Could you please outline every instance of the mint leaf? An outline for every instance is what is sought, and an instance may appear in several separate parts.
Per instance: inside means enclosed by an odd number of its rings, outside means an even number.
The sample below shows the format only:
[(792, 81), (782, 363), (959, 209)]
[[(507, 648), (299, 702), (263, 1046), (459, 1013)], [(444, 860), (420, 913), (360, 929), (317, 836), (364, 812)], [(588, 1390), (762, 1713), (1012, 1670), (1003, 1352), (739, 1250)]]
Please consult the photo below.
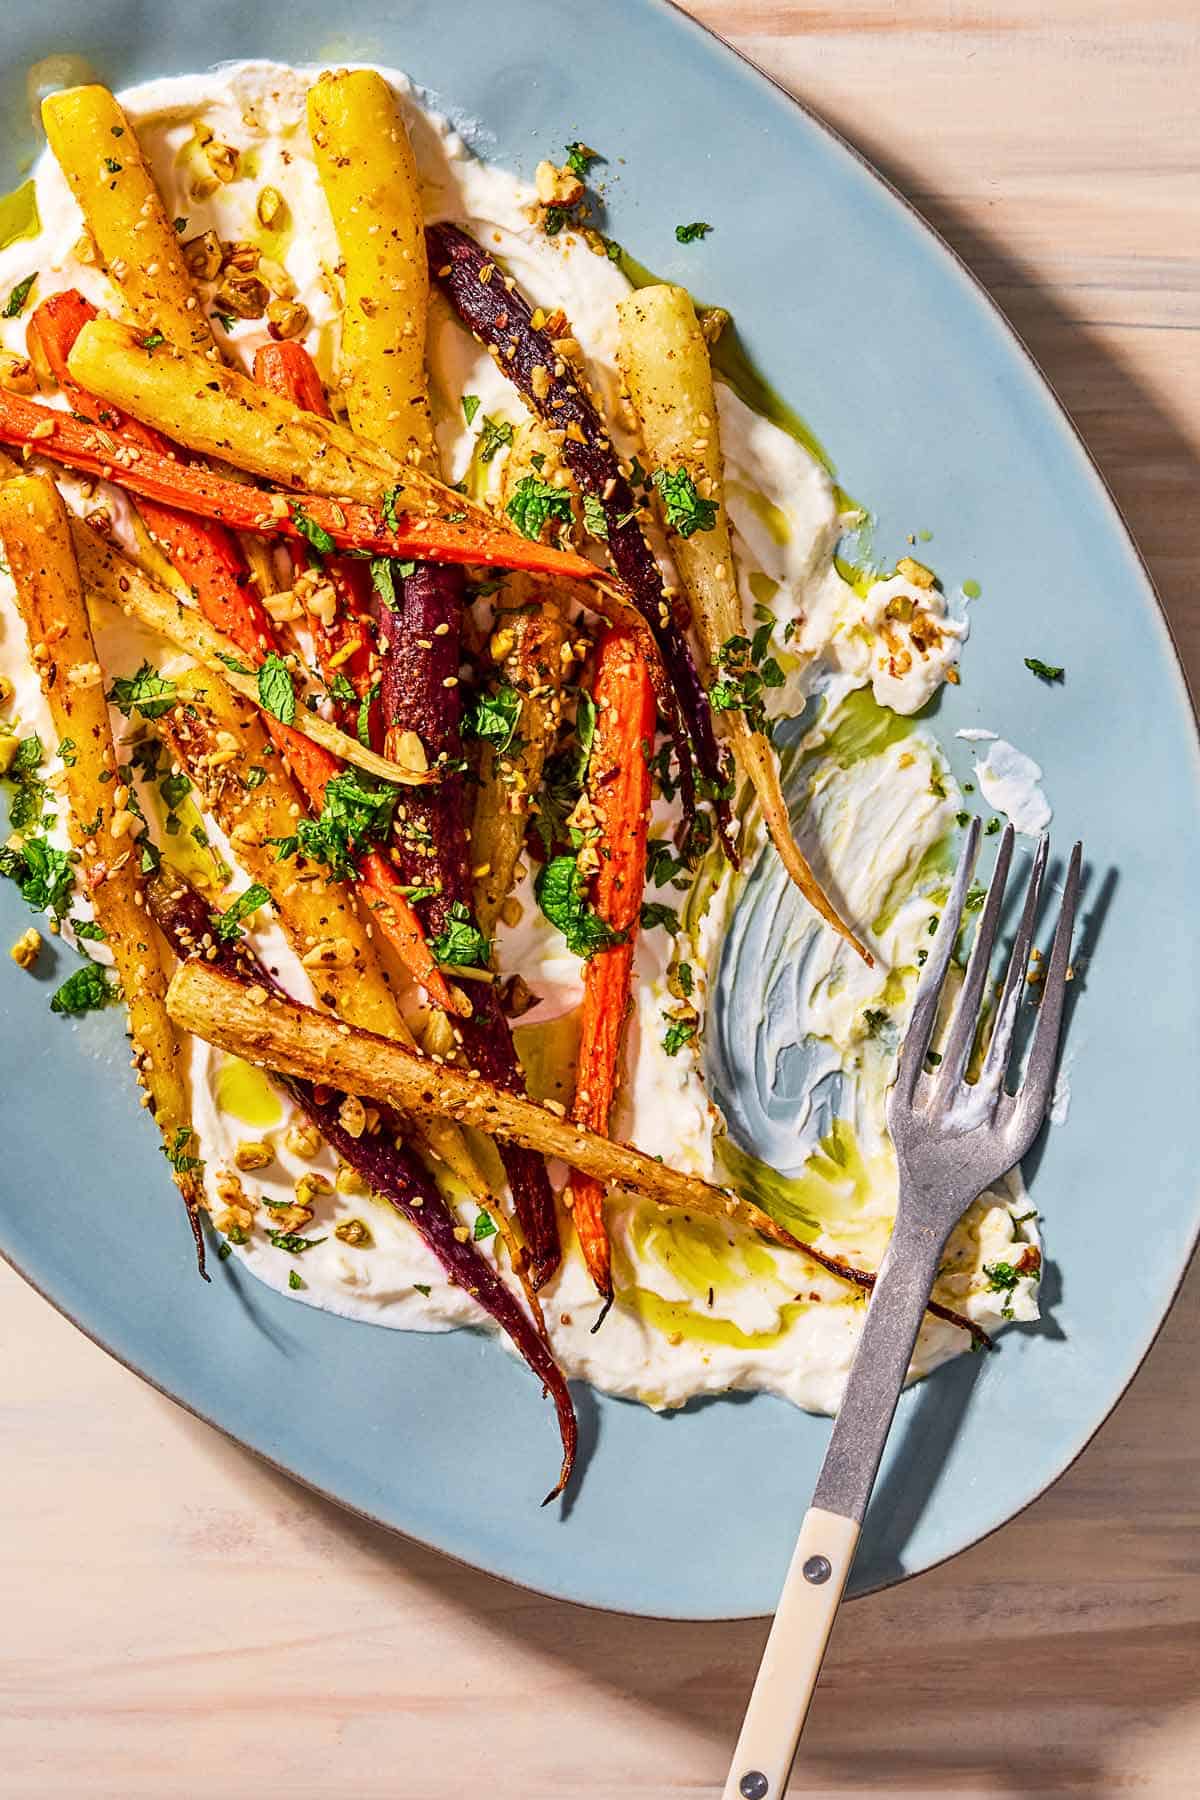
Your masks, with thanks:
[(295, 719), (296, 707), (295, 689), (292, 676), (284, 659), (275, 652), (270, 652), (258, 671), (258, 693), (263, 709), (283, 724), (290, 726)]
[(569, 526), (572, 520), (571, 501), (568, 492), (531, 474), (523, 477), (516, 487), (506, 509), (507, 516), (512, 520), (521, 534), (532, 541), (539, 539), (546, 524), (552, 519)]
[(327, 783), (320, 816), (316, 819), (299, 819), (295, 835), (269, 841), (276, 845), (278, 861), (301, 852), (313, 860), (326, 863), (337, 880), (354, 878), (356, 858), (367, 846), (386, 838), (399, 795), (393, 786), (370, 787), (353, 771), (348, 771)]
[(699, 221), (689, 223), (677, 225), (675, 229), (676, 240), (681, 244), (686, 244), (701, 240), (714, 229), (710, 223)]
[(587, 897), (586, 884), (574, 856), (565, 854), (554, 857), (540, 869), (535, 881), (535, 896), (544, 915), (563, 935), (571, 952), (587, 960), (601, 949), (625, 941), (627, 933), (614, 931), (593, 909)]
[(498, 421), (489, 416), (485, 416), (478, 444), (478, 452), (481, 463), (490, 463), (501, 448), (512, 444), (514, 433), (513, 425), (506, 421)]
[(232, 943), (240, 937), (240, 926), (242, 922), (270, 901), (270, 894), (262, 884), (254, 883), (238, 897), (226, 911), (214, 916), (212, 923), (215, 936), (223, 942)]
[(387, 492), (383, 497), (381, 504), (381, 511), (384, 524), (393, 532), (397, 532), (399, 528), (397, 508), (402, 499), (402, 489), (397, 486)]
[(672, 936), (678, 934), (681, 929), (681, 923), (677, 911), (673, 908), (661, 902), (647, 902), (642, 904), (640, 912), (640, 923), (643, 929), (649, 930), (663, 925)]
[(467, 967), (486, 967), (490, 959), (490, 943), (475, 923), (467, 906), (460, 901), (451, 905), (445, 930), (437, 937), (430, 940), (429, 946), (439, 963)]
[(663, 1040), (663, 1047), (669, 1056), (675, 1056), (681, 1047), (695, 1037), (697, 1027), (695, 1023), (684, 1020), (671, 1020)]
[(1024, 662), (1026, 667), (1040, 679), (1048, 683), (1063, 681), (1065, 670), (1063, 666), (1050, 665), (1035, 657), (1025, 657)]
[(474, 1223), (473, 1238), (474, 1242), (482, 1242), (496, 1235), (498, 1228), (491, 1214), (485, 1208), (480, 1208)]
[(716, 523), (718, 503), (700, 496), (692, 477), (685, 467), (673, 472), (661, 469), (654, 471), (652, 482), (663, 502), (668, 525), (680, 536), (686, 539), (698, 531), (713, 529)]
[(272, 1245), (294, 1255), (299, 1255), (325, 1241), (326, 1238), (309, 1239), (294, 1233), (275, 1231), (266, 1233)]
[(479, 395), (463, 394), (461, 401), (465, 421), (468, 426), (472, 424), (481, 403)]
[(292, 519), (300, 534), (319, 556), (326, 556), (336, 551), (336, 540), (328, 531), (309, 516), (298, 502), (292, 501), (291, 506)]
[(115, 679), (107, 697), (126, 719), (137, 713), (147, 720), (157, 719), (170, 710), (176, 699), (176, 686), (173, 681), (160, 675), (149, 661), (144, 661), (132, 677)]
[(36, 271), (14, 286), (10, 292), (2, 312), (1, 316), (7, 319), (13, 319), (19, 317), (24, 308), (37, 277)]
[(370, 563), (370, 572), (373, 588), (389, 609), (395, 612), (399, 612), (399, 602), (395, 587), (395, 577), (398, 567), (391, 558), (373, 558)]
[(492, 694), (480, 693), (473, 698), (465, 712), (462, 723), (463, 736), (489, 743), (498, 754), (503, 754), (512, 745), (523, 708), (522, 697), (512, 686), (505, 684)]
[(59, 1015), (78, 1016), (104, 1007), (117, 997), (117, 988), (101, 965), (88, 961), (73, 973), (56, 991), (50, 1001), (51, 1011)]
[(598, 496), (589, 493), (584, 495), (582, 506), (584, 527), (591, 536), (606, 541), (609, 535), (606, 510), (602, 501)]

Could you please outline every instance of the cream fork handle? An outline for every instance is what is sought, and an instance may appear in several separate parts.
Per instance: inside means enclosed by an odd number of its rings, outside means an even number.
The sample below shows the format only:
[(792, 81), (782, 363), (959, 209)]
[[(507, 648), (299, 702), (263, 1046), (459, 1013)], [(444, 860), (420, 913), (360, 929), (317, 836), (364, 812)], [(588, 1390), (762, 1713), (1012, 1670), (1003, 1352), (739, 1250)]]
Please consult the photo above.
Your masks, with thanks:
[(724, 1792), (724, 1800), (782, 1800), (793, 1758), (858, 1542), (858, 1537), (947, 1233), (930, 1229), (913, 1219), (905, 1204), (903, 1179), (897, 1222), (871, 1298), (860, 1342), (791, 1564)]
[(775, 1800), (782, 1796), (857, 1546), (861, 1526), (856, 1521), (814, 1506), (805, 1515), (734, 1755), (723, 1800)]

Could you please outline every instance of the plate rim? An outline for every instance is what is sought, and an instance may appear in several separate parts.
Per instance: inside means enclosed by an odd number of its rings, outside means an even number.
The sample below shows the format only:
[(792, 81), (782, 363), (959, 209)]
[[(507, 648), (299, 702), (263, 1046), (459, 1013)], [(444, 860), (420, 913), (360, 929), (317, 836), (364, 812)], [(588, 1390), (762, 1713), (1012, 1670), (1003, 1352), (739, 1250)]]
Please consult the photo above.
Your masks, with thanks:
[[(1065, 402), (1025, 340), (985, 284), (943, 234), (873, 161), (839, 130), (753, 58), (675, 0), (637, 0), (646, 11), (670, 19), (677, 29), (695, 32), (716, 59), (726, 58), (750, 71), (880, 186), (987, 308), (1050, 400), (1129, 551), (1151, 600), (1170, 653), (1169, 663), (1190, 724), (1193, 754), (1200, 763), (1200, 705), (1181, 653), (1174, 627), (1144, 553), (1104, 473)], [(0, 1244), (0, 1259), (62, 1318), (119, 1365), (176, 1406), (281, 1475), (348, 1514), (454, 1564), (521, 1591), (586, 1611), (660, 1622), (700, 1624), (731, 1623), (771, 1617), (760, 1611), (718, 1613), (630, 1611), (486, 1566), (379, 1515), (294, 1470), (213, 1417), (113, 1347), (100, 1332), (81, 1322), (69, 1306), (53, 1298), (12, 1253)], [(1200, 1204), (1170, 1295), (1107, 1407), (1057, 1468), (1012, 1511), (933, 1559), (883, 1575), (847, 1597), (857, 1600), (892, 1589), (951, 1562), (997, 1534), (1045, 1496), (1076, 1465), (1117, 1410), (1152, 1352), (1177, 1302), (1200, 1248)]]

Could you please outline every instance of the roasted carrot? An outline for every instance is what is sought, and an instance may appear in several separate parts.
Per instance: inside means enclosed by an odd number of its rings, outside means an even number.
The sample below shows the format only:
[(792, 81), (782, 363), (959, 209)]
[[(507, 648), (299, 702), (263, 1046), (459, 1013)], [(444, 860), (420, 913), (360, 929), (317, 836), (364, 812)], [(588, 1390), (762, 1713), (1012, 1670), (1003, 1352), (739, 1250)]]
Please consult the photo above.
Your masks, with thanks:
[[(596, 723), (589, 758), (587, 793), (595, 823), (599, 867), (592, 885), (593, 907), (617, 940), (597, 950), (586, 963), (573, 1120), (599, 1133), (607, 1132), (618, 1079), (623, 1032), (630, 1003), (634, 948), (644, 884), (651, 791), (649, 756), (654, 741), (655, 697), (646, 662), (632, 633), (610, 628), (600, 642), (593, 686)], [(604, 1187), (595, 1177), (578, 1171), (572, 1176), (573, 1217), (584, 1258), (596, 1288), (607, 1303), (612, 1299), (611, 1252), (603, 1215)]]
[(616, 570), (655, 641), (667, 686), (661, 697), (679, 761), (681, 795), (686, 815), (691, 816), (698, 784), (714, 800), (723, 848), (732, 862), (737, 862), (736, 836), (730, 814), (726, 764), (715, 733), (709, 700), (685, 635), (669, 604), (656, 558), (639, 521), (638, 504), (605, 425), (578, 370), (565, 357), (549, 324), (537, 324), (530, 303), (511, 279), (493, 279), (495, 267), (491, 254), (457, 227), (443, 222), (426, 229), (431, 272), (463, 321), (495, 353), (499, 365), (534, 412), (561, 443), (561, 455), (584, 494), (592, 499), (602, 521), (600, 529)]
[(279, 488), (258, 488), (239, 484), (196, 464), (187, 464), (148, 450), (119, 445), (106, 430), (0, 388), (0, 443), (44, 456), (84, 474), (113, 483), (141, 497), (238, 530), (372, 556), (524, 569), (593, 584), (603, 572), (585, 558), (522, 538), (501, 526), (482, 523), (478, 515), (415, 513), (393, 508), (390, 494), (381, 492), (378, 507)]
[[(454, 770), (461, 759), (461, 704), (458, 683), (463, 586), (459, 569), (419, 563), (402, 581), (402, 598), (395, 612), (376, 594), (385, 747), (394, 733), (418, 732), (430, 764), (444, 758), (448, 772), (435, 788), (407, 791), (397, 810), (395, 854), (407, 882), (426, 888), (417, 906), (428, 935), (449, 961), (477, 968), (483, 978), (466, 980), (468, 1011), (459, 1023), (463, 1049), (472, 1067), (487, 1079), (515, 1093), (524, 1093), (524, 1081), (510, 1030), (489, 971), (487, 942), (478, 931), (471, 912), (473, 881), (464, 814), (464, 781)], [(504, 1144), (502, 1155), (512, 1194), (514, 1212), (524, 1234), (530, 1281), (538, 1289), (557, 1268), (561, 1253), (554, 1199), (542, 1157), (522, 1145)]]
[[(224, 528), (143, 497), (139, 505), (146, 522), (194, 591), (204, 617), (238, 645), (255, 667), (280, 646), (277, 629), (255, 588), (235, 540)], [(72, 378), (66, 363), (76, 336), (97, 309), (74, 291), (54, 296), (39, 307), (31, 320), (51, 368), (76, 412), (97, 421), (116, 457), (151, 454), (179, 470), (186, 469), (173, 445), (154, 430), (126, 417), (82, 388)], [(390, 939), (408, 972), (439, 1007), (456, 1013), (463, 1010), (430, 951), (397, 872), (379, 851), (370, 851), (362, 861), (363, 896), (381, 930)], [(341, 763), (321, 746), (271, 717), (267, 726), (316, 814), (320, 812), (329, 782), (344, 771)], [(253, 491), (228, 484), (236, 492), (250, 495)]]

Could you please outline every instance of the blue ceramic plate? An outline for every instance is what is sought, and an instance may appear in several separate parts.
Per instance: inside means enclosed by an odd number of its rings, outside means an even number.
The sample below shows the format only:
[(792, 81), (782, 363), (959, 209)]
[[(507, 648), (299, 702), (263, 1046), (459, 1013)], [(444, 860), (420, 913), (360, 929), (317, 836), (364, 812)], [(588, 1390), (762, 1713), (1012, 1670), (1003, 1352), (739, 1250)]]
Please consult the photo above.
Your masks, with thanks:
[[(335, 37), (319, 0), (293, 0), (262, 29), (241, 0), (178, 8), (164, 0), (16, 0), (0, 23), (0, 180), (10, 186), (34, 145), (23, 76), (33, 61), (64, 50), (84, 55), (112, 86), (246, 56), (381, 61), (408, 69), (454, 117), (473, 122), (476, 147), (529, 175), (541, 156), (578, 137), (622, 158), (611, 196), (611, 232), (649, 265), (731, 308), (753, 355), (835, 451), (844, 484), (874, 507), (882, 556), (900, 554), (906, 532), (930, 527), (945, 585), (980, 582), (961, 689), (946, 692), (937, 728), (948, 744), (960, 725), (996, 726), (1044, 765), (1060, 840), (1086, 840), (1094, 953), (1071, 1028), (1073, 1105), (1029, 1167), (1052, 1258), (1042, 1327), (1007, 1332), (998, 1356), (961, 1359), (904, 1397), (851, 1588), (876, 1588), (949, 1556), (1009, 1519), (1065, 1469), (1116, 1402), (1162, 1322), (1197, 1234), (1198, 1192), (1190, 1125), (1200, 1084), (1194, 896), (1200, 891), (1197, 744), (1189, 699), (1148, 577), (1088, 456), (1020, 344), (953, 256), (849, 148), (720, 43), (656, 0), (615, 0), (591, 9), (547, 0), (456, 0), (451, 31), (444, 0), (356, 0)], [(138, 1128), (117, 1016), (72, 1025), (48, 1018), (46, 981), (6, 980), (0, 1063), (0, 1244), (29, 1281), (117, 1357), (228, 1434), (348, 1506), (487, 1570), (594, 1606), (690, 1618), (748, 1616), (772, 1609), (829, 1429), (772, 1397), (714, 1402), (667, 1418), (578, 1390), (586, 1466), (566, 1516), (536, 1506), (556, 1457), (551, 1418), (523, 1368), (478, 1335), (422, 1336), (370, 1328), (290, 1304), (226, 1264), (201, 1288), (150, 1131)], [(1022, 667), (1028, 653), (1068, 665), (1066, 685), (1048, 691)], [(9, 943), (29, 919), (8, 885), (0, 895), (0, 937)], [(680, 249), (672, 227), (701, 213), (717, 227), (704, 243)]]

